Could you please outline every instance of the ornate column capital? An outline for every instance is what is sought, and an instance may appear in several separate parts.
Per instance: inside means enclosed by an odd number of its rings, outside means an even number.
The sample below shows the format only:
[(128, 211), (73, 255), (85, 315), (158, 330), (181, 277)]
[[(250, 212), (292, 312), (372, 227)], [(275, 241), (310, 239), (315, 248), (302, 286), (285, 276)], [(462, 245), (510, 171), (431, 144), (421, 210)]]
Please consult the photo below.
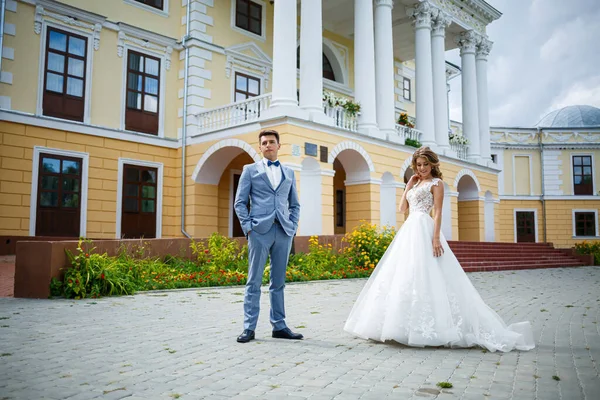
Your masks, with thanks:
[(432, 21), (432, 15), (435, 8), (428, 1), (424, 1), (419, 3), (416, 7), (412, 8), (407, 11), (408, 16), (413, 19), (413, 24), (416, 29), (421, 29), (425, 28), (427, 29), (431, 29)]
[(393, 8), (394, 3), (393, 0), (375, 0), (374, 5), (376, 6), (374, 7), (386, 6), (392, 8)]
[(432, 16), (432, 36), (445, 36), (445, 30), (452, 22), (451, 16), (443, 11), (439, 9), (433, 9)]
[(464, 54), (475, 53), (477, 45), (479, 41), (479, 36), (475, 31), (469, 30), (471, 31), (466, 31), (456, 36), (455, 40), (458, 45), (460, 49), (461, 56)]
[(481, 37), (481, 40), (477, 43), (476, 50), (476, 55), (477, 59), (487, 60), (487, 56), (488, 56), (493, 46), (493, 42), (492, 42), (485, 37)]

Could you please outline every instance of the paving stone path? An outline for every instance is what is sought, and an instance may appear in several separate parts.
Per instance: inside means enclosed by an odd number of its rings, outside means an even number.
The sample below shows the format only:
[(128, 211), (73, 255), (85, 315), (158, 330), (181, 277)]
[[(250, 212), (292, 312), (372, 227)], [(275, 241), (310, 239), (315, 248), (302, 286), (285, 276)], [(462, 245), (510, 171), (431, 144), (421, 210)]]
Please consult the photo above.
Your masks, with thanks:
[[(39, 300), (0, 298), (0, 399), (237, 399), (566, 399), (600, 399), (599, 361), (600, 357), (600, 267), (579, 268), (473, 273), (469, 276), (487, 303), (509, 323), (528, 319), (533, 323), (537, 348), (528, 352), (492, 353), (479, 349), (411, 348), (396, 344), (382, 344), (353, 338), (342, 331), (345, 319), (365, 280), (326, 281), (288, 285), (286, 289), (287, 324), (307, 337), (302, 341), (277, 340), (270, 337), (267, 288), (263, 286), (262, 309), (256, 341), (240, 345), (234, 340), (242, 330), (243, 287), (201, 289), (149, 293), (93, 300)], [(452, 389), (441, 389), (435, 384), (442, 381), (453, 383)]]

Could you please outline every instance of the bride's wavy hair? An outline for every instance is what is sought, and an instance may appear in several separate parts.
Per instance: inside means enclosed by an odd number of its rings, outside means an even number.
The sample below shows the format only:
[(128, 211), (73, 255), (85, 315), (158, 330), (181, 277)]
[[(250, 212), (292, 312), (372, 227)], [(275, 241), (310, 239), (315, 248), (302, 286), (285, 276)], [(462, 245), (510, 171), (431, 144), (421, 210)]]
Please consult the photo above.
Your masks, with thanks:
[(440, 164), (438, 155), (432, 150), (427, 146), (422, 146), (413, 153), (411, 166), (414, 173), (418, 172), (417, 171), (417, 158), (426, 158), (432, 167), (431, 173), (432, 177), (436, 178), (443, 179), (443, 175), (439, 167)]

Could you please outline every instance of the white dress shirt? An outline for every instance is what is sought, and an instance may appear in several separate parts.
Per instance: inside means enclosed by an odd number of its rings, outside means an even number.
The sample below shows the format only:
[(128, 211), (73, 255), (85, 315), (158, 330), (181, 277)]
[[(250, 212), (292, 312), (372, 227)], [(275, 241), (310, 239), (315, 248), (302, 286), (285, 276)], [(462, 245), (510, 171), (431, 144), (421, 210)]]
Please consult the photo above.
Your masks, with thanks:
[(263, 163), (268, 177), (274, 190), (275, 189), (279, 186), (282, 178), (281, 166), (278, 167), (274, 165), (268, 166), (268, 159), (264, 158), (263, 159)]

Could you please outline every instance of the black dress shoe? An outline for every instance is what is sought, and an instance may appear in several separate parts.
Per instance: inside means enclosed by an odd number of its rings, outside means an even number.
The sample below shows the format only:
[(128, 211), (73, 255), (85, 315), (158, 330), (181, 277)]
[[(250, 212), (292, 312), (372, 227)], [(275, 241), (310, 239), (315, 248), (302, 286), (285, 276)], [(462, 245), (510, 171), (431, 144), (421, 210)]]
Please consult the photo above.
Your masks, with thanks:
[(285, 328), (281, 330), (277, 330), (272, 332), (272, 337), (275, 338), (288, 339), (299, 340), (303, 339), (303, 335), (301, 334), (292, 332), (288, 327)]
[(250, 341), (255, 339), (255, 332), (252, 330), (245, 329), (242, 334), (237, 338), (237, 342), (242, 343), (246, 343)]

